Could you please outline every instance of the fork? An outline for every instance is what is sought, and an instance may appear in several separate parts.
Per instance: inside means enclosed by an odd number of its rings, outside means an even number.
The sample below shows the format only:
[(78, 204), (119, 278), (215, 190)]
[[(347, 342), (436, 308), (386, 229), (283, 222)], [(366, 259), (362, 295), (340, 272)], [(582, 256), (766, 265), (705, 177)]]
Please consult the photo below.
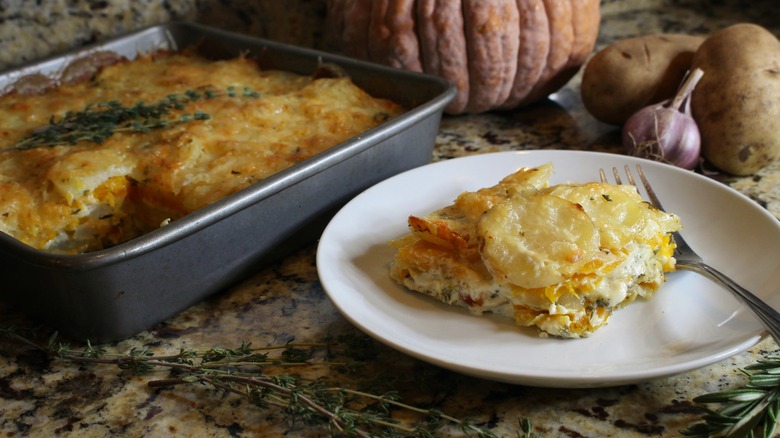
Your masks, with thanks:
[[(749, 291), (742, 287), (730, 278), (705, 262), (687, 243), (678, 232), (673, 232), (673, 239), (676, 245), (674, 254), (677, 268), (694, 272), (709, 278), (731, 292), (758, 317), (776, 342), (780, 342), (780, 313)], [(652, 205), (659, 210), (664, 211), (661, 203), (651, 186), (640, 165), (636, 165), (637, 171)], [(630, 184), (638, 188), (628, 165), (624, 169)], [(612, 171), (617, 184), (622, 184), (618, 169), (613, 167)], [(599, 173), (602, 182), (608, 182), (604, 170), (600, 168)]]

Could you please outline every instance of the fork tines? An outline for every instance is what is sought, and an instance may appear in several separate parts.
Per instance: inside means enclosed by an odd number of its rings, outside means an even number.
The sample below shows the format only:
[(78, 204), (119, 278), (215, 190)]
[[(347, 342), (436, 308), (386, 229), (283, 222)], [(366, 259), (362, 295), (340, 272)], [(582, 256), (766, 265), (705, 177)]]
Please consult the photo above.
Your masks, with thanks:
[[(638, 163), (636, 166), (637, 172), (648, 195), (653, 206), (660, 210), (665, 211), (663, 208), (659, 199), (655, 193), (649, 181), (646, 177), (641, 167)], [(630, 184), (638, 188), (638, 187), (631, 171), (629, 165), (625, 165), (624, 170), (627, 178)], [(614, 178), (617, 184), (623, 184), (618, 167), (613, 167), (612, 170)], [(602, 182), (608, 182), (604, 169), (599, 169), (600, 178)]]

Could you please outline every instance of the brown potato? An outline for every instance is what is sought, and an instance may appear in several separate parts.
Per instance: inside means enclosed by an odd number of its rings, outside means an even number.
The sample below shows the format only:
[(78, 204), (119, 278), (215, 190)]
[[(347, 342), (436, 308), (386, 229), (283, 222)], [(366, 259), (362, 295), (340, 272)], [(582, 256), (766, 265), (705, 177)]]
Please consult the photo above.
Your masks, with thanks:
[(780, 41), (769, 31), (757, 25), (744, 23), (730, 26), (714, 33), (706, 39), (693, 58), (692, 68), (701, 68), (704, 74), (691, 97), (692, 112), (701, 133), (703, 156), (721, 170), (736, 175), (750, 175), (780, 157), (780, 72)]
[(586, 65), (583, 73), (581, 87), (581, 96), (586, 109), (595, 117), (603, 122), (620, 125), (636, 112), (644, 107), (673, 97), (690, 66), (691, 60), (695, 51), (704, 40), (704, 36), (697, 36), (678, 34), (654, 34), (621, 40), (614, 43), (595, 54)]

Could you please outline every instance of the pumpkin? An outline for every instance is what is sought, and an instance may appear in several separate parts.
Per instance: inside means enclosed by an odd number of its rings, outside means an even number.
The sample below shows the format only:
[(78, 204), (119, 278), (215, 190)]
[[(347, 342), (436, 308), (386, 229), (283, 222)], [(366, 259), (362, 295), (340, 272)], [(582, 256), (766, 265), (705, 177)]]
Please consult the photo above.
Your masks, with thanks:
[(540, 100), (564, 86), (580, 69), (594, 49), (600, 22), (599, 0), (327, 0), (327, 23), (329, 35), (345, 55), (399, 68), (441, 76), (454, 84), (458, 92), (445, 111), (450, 114), (477, 113), (495, 109), (512, 109)]

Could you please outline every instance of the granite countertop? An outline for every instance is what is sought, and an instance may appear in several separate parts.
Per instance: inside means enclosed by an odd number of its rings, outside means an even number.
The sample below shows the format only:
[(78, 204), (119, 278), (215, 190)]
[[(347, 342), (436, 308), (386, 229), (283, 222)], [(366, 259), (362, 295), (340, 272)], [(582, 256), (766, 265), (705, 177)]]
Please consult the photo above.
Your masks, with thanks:
[[(530, 419), (538, 436), (595, 437), (618, 436), (625, 437), (674, 436), (702, 415), (691, 401), (696, 395), (743, 385), (746, 380), (738, 369), (779, 348), (772, 339), (765, 339), (753, 347), (720, 362), (671, 377), (615, 387), (591, 389), (551, 389), (507, 384), (466, 376), (422, 362), (364, 337), (331, 304), (319, 283), (315, 263), (315, 243), (276, 263), (258, 268), (255, 274), (155, 327), (123, 341), (104, 346), (108, 351), (125, 353), (134, 348), (148, 348), (156, 354), (173, 354), (182, 349), (203, 349), (215, 346), (236, 347), (244, 340), (256, 346), (319, 342), (344, 336), (363, 341), (371, 354), (363, 367), (355, 371), (335, 365), (301, 369), (304, 377), (336, 379), (353, 387), (365, 386), (370, 380), (391, 383), (406, 403), (437, 409), (460, 418), (468, 418), (499, 436), (518, 436), (518, 419)], [(238, 397), (200, 384), (151, 388), (146, 384), (167, 374), (138, 376), (109, 365), (75, 364), (49, 357), (25, 346), (0, 339), (0, 432), (5, 436), (279, 436), (300, 437), (329, 436), (327, 429), (287, 422), (279, 409), (261, 409)], [(152, 0), (140, 2), (92, 1), (59, 2), (40, 0), (37, 8), (25, 8), (19, 0), (0, 2), (0, 70), (103, 39), (136, 28), (170, 20), (192, 20), (289, 42), (329, 49), (321, 31), (325, 0), (296, 0), (294, 8), (278, 6), (284, 2), (262, 1), (241, 2)], [(434, 160), (498, 151), (537, 149), (568, 149), (619, 152), (616, 128), (599, 123), (585, 112), (578, 96), (579, 75), (547, 101), (516, 111), (443, 118), (434, 153)], [(747, 21), (762, 24), (780, 36), (780, 25), (774, 0), (752, 1), (725, 0), (708, 2), (706, 7), (696, 0), (660, 1), (603, 1), (603, 20), (598, 44), (600, 48), (619, 38), (655, 32), (685, 32), (703, 34), (734, 22)], [(745, 194), (780, 219), (780, 163), (774, 163), (754, 176), (723, 181)], [(0, 304), (0, 324), (35, 324), (7, 306)], [(310, 32), (289, 31), (293, 29), (307, 28)]]

